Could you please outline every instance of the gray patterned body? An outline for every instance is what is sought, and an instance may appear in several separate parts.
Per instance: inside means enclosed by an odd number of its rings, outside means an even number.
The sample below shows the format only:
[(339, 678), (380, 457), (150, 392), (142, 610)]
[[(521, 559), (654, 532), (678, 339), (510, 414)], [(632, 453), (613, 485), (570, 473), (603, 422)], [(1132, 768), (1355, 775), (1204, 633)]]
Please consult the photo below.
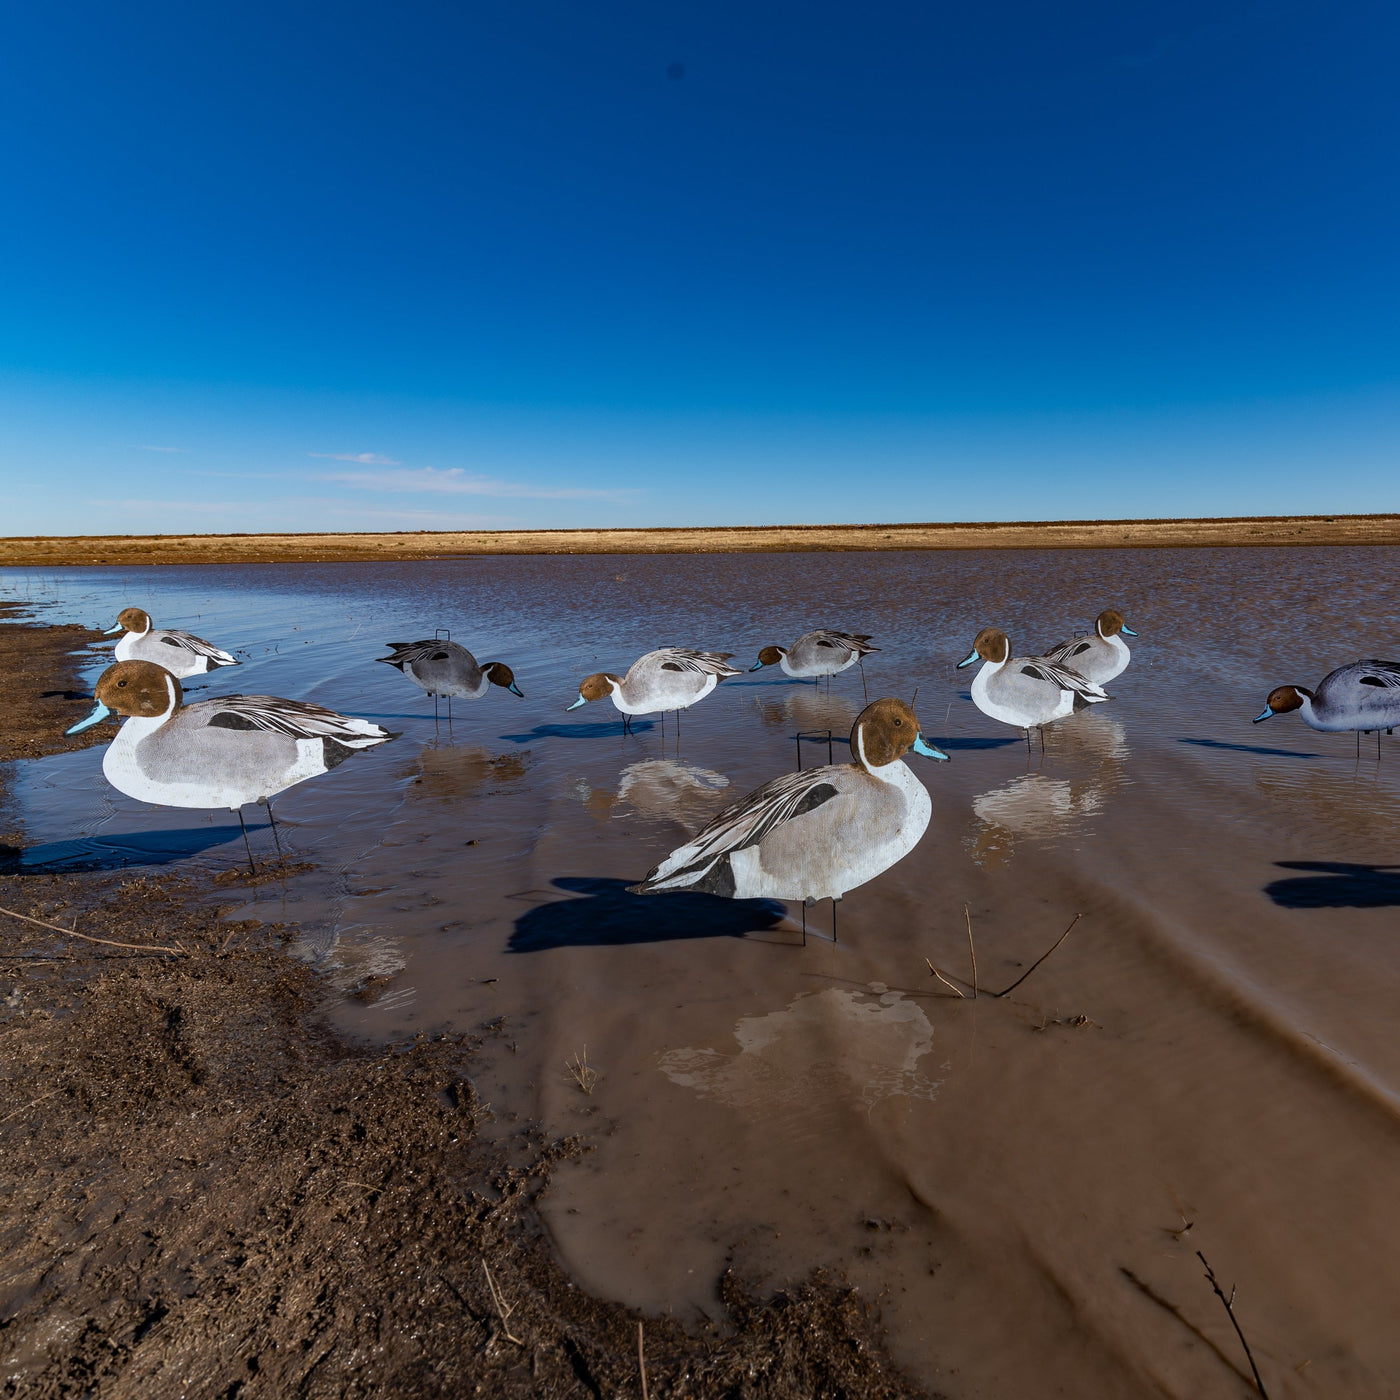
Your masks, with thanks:
[(800, 636), (783, 654), (779, 665), (785, 673), (796, 678), (813, 678), (839, 674), (857, 663), (863, 656), (879, 650), (868, 645), (869, 634), (855, 634), (819, 629)]
[(1085, 704), (1100, 703), (1110, 698), (1099, 686), (1075, 671), (1042, 657), (1014, 657), (1003, 663), (984, 661), (972, 683), (971, 695), (980, 710), (997, 720), (1026, 729), (1034, 728), (1066, 716)]
[(160, 805), (193, 808), (237, 807), (269, 798), (295, 784), (329, 770), (358, 749), (372, 747), (395, 736), (370, 721), (343, 716), (321, 706), (266, 696), (229, 696), (184, 706), (157, 718), (128, 717), (104, 755), (103, 772), (114, 787), (132, 797)]
[(1305, 722), (1314, 729), (1333, 732), (1400, 728), (1400, 662), (1373, 659), (1355, 662), (1337, 669), (1324, 678), (1309, 698), (1305, 693), (1300, 712)]
[(239, 664), (231, 654), (189, 633), (170, 629), (152, 629), (143, 633), (125, 632), (115, 645), (114, 656), (117, 661), (140, 660), (154, 662), (180, 679), (206, 673), (217, 668)]
[(388, 643), (394, 652), (393, 656), (378, 659), (401, 670), (404, 675), (428, 694), (473, 700), (482, 698), (490, 688), (490, 681), (472, 654), (459, 644), (446, 640), (424, 640), (410, 643)]
[(634, 662), (620, 683), (612, 683), (612, 697), (615, 707), (624, 714), (635, 715), (675, 711), (689, 707), (712, 692), (720, 679), (739, 674), (737, 669), (727, 664), (727, 655), (673, 647), (665, 647), (646, 654)]

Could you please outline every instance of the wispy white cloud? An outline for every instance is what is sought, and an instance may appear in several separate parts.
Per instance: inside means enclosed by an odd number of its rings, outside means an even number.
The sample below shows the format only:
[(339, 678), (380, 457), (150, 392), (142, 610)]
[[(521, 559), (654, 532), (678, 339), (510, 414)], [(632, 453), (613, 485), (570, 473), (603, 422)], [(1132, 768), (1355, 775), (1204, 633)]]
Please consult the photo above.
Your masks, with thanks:
[(178, 453), (185, 450), (175, 446), (168, 446), (145, 444), (140, 445), (141, 450), (163, 453)]
[(308, 456), (314, 458), (357, 463), (362, 465), (396, 467), (403, 465), (399, 460), (371, 452), (332, 454), (334, 453), (308, 452)]
[(468, 472), (460, 468), (440, 469), (427, 467), (391, 471), (326, 473), (318, 479), (363, 490), (387, 493), (432, 493), (503, 498), (620, 500), (632, 496), (633, 492), (579, 487), (549, 487), (509, 482)]
[(125, 499), (90, 499), (86, 504), (106, 509), (118, 509), (128, 511), (146, 511), (164, 515), (174, 511), (190, 511), (203, 513), (226, 512), (243, 509), (243, 503), (176, 500), (152, 500), (129, 498)]

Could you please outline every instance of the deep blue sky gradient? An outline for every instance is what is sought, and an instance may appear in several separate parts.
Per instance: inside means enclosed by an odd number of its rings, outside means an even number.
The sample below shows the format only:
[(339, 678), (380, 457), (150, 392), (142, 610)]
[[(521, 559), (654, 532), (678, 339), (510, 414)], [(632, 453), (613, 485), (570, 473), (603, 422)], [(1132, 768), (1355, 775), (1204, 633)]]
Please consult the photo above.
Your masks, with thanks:
[(1032, 518), (1400, 510), (1400, 82), (1400, 9), (1383, 3), (698, 3), (615, 0), (196, 5), (75, 3), (0, 7), (0, 504), (8, 532)]

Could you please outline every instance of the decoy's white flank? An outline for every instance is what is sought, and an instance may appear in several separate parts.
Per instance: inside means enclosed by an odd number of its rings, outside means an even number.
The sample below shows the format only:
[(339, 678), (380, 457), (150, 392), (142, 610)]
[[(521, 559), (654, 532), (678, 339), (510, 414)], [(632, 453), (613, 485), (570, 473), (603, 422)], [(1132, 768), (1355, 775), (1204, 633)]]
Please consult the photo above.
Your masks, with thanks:
[(66, 731), (75, 734), (114, 714), (126, 719), (104, 754), (103, 773), (116, 789), (138, 800), (169, 807), (238, 809), (249, 803), (262, 803), (295, 784), (328, 771), (354, 753), (397, 737), (369, 720), (344, 716), (315, 704), (265, 696), (226, 696), (185, 705), (179, 679), (148, 661), (120, 661), (106, 670), (95, 686), (96, 706), (89, 716)]
[(752, 673), (766, 666), (779, 665), (784, 673), (795, 678), (817, 678), (835, 675), (858, 663), (864, 656), (880, 650), (869, 645), (870, 634), (856, 634), (820, 629), (802, 635), (789, 647), (767, 646), (760, 651), (756, 663), (748, 669)]
[(1070, 668), (1041, 656), (1012, 657), (1009, 637), (999, 629), (988, 627), (978, 633), (972, 652), (956, 665), (960, 669), (974, 663), (980, 658), (983, 662), (971, 685), (971, 697), (979, 709), (996, 720), (1024, 729), (1029, 744), (1030, 731), (1070, 714), (1076, 708), (1110, 699), (1099, 685)]
[(726, 664), (733, 653), (708, 652), (674, 647), (665, 647), (645, 654), (634, 662), (624, 678), (611, 673), (596, 673), (586, 677), (580, 685), (578, 698), (565, 709), (572, 710), (591, 701), (611, 697), (613, 704), (624, 716), (625, 728), (632, 716), (680, 711), (708, 696), (722, 679), (740, 674), (739, 670)]
[(632, 891), (640, 894), (684, 890), (742, 899), (765, 897), (814, 903), (827, 897), (834, 901), (886, 870), (913, 849), (928, 827), (932, 805), (927, 790), (901, 759), (909, 751), (946, 762), (948, 756), (923, 740), (915, 712), (901, 700), (885, 697), (868, 705), (855, 720), (850, 739), (854, 762), (796, 771), (764, 784), (721, 813), (693, 839), (667, 856)]
[(114, 655), (116, 661), (142, 660), (154, 663), (181, 679), (209, 672), (217, 668), (239, 664), (232, 655), (204, 640), (186, 632), (168, 629), (154, 629), (151, 617), (143, 609), (128, 607), (120, 613), (117, 623), (103, 634), (125, 633), (116, 644)]
[(511, 668), (501, 661), (479, 663), (467, 649), (450, 640), (438, 639), (405, 643), (387, 642), (394, 654), (376, 659), (397, 668), (412, 682), (431, 695), (475, 700), (484, 696), (492, 685), (502, 687), (523, 698), (523, 693), (516, 683)]
[(1102, 611), (1097, 618), (1094, 634), (1070, 639), (1047, 649), (1043, 655), (1050, 661), (1070, 667), (1081, 676), (1102, 686), (1120, 675), (1128, 666), (1132, 654), (1121, 636), (1137, 636), (1136, 632), (1128, 626), (1121, 613), (1111, 608)]
[(1325, 677), (1314, 690), (1294, 685), (1277, 686), (1269, 695), (1263, 712), (1255, 718), (1255, 724), (1275, 715), (1297, 710), (1306, 724), (1315, 730), (1333, 732), (1391, 730), (1400, 724), (1400, 662), (1372, 659), (1358, 661), (1337, 669)]

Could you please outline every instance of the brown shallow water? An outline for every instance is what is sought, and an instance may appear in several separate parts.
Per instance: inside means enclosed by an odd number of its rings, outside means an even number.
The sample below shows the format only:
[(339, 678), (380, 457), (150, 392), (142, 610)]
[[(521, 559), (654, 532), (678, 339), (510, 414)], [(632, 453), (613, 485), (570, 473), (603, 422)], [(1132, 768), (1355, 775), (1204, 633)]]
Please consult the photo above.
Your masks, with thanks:
[[(867, 1291), (884, 1290), (896, 1357), (953, 1396), (1247, 1394), (1247, 1364), (1193, 1252), (1204, 1250), (1235, 1302), (1272, 1396), (1395, 1394), (1400, 1337), (1392, 1322), (1400, 1279), (1400, 1048), (1392, 1031), (1400, 963), (1400, 749), (1310, 733), (1291, 717), (1250, 725), (1274, 683), (1311, 681), (1357, 655), (1400, 655), (1393, 548), (479, 560), (386, 566), (6, 574), (4, 586), (98, 623), (128, 600), (249, 654), (236, 688), (305, 696), (360, 713), (394, 714), (403, 739), (281, 799), (285, 837), (319, 869), (261, 895), (245, 912), (304, 924), (303, 955), (320, 959), (349, 990), (340, 1024), (374, 1039), (505, 1016), (510, 1029), (478, 1080), (500, 1112), (597, 1135), (598, 1152), (561, 1172), (546, 1209), (559, 1253), (590, 1289), (651, 1310), (711, 1310), (715, 1273), (730, 1257), (780, 1275), (834, 1263)], [(727, 683), (663, 740), (656, 727), (624, 740), (610, 710), (563, 711), (580, 677), (664, 642), (755, 652), (817, 624), (871, 631), (884, 649), (866, 665), (870, 693), (908, 696), (953, 763), (918, 766), (934, 800), (930, 831), (909, 859), (843, 902), (839, 944), (801, 935), (778, 908), (627, 896), (622, 889), (733, 796), (794, 764), (796, 732), (847, 728), (863, 697), (858, 672), (825, 691), (761, 673)], [(973, 710), (951, 665), (988, 622), (1032, 650), (1079, 628), (1110, 602), (1142, 633), (1112, 702), (1052, 729), (1043, 757)], [(17, 795), (42, 862), (234, 860), (224, 818), (152, 812), (93, 785), (97, 753), (48, 760)], [(510, 661), (529, 699), (495, 693), (434, 730), (430, 704), (374, 657), (372, 640), (444, 623), (481, 655)], [(1082, 912), (1069, 940), (1010, 998), (961, 999), (928, 976), (926, 957), (957, 979), (970, 976), (962, 906), (970, 907), (982, 986), (1006, 987)], [(586, 1096), (564, 1068), (583, 1048), (602, 1077)]]

